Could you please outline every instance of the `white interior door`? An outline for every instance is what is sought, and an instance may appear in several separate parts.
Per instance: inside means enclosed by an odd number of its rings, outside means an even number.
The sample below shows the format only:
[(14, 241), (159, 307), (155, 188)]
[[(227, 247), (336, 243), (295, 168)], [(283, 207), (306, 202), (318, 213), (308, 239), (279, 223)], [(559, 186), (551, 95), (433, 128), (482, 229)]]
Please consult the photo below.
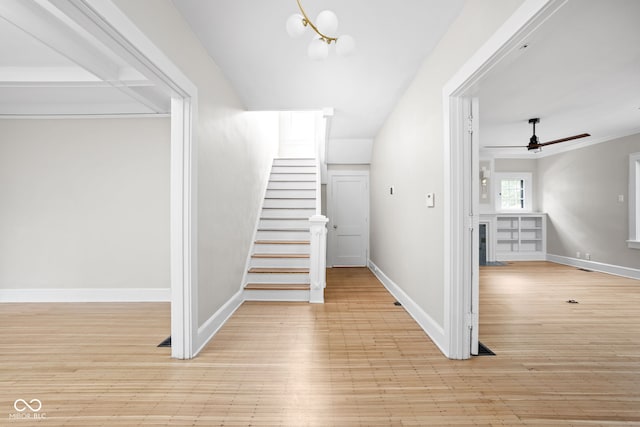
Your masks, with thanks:
[(368, 172), (340, 172), (330, 172), (329, 176), (328, 201), (329, 231), (329, 259), (332, 266), (367, 266), (369, 239), (369, 177)]

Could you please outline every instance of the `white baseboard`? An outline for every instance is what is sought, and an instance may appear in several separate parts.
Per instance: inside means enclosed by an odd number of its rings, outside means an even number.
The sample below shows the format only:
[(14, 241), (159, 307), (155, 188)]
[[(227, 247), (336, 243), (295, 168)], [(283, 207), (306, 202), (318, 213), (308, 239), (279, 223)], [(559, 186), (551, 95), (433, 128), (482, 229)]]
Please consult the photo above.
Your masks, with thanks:
[(219, 309), (201, 326), (198, 328), (196, 350), (194, 353), (194, 357), (203, 349), (214, 336), (233, 314), (242, 304), (244, 302), (242, 289), (235, 294)]
[(441, 326), (431, 317), (396, 284), (387, 276), (370, 260), (368, 260), (368, 267), (386, 288), (402, 305), (409, 314), (418, 324), (436, 345), (444, 355), (448, 357), (447, 344), (447, 339), (444, 328)]
[(32, 289), (0, 289), (0, 303), (24, 303), (79, 302), (171, 302), (171, 292), (170, 288), (97, 288), (93, 289), (89, 288), (56, 288), (48, 289), (44, 288)]
[(640, 269), (637, 269), (620, 266), (592, 261), (550, 254), (547, 254), (547, 261), (579, 268), (583, 268), (591, 270), (610, 274), (640, 280)]

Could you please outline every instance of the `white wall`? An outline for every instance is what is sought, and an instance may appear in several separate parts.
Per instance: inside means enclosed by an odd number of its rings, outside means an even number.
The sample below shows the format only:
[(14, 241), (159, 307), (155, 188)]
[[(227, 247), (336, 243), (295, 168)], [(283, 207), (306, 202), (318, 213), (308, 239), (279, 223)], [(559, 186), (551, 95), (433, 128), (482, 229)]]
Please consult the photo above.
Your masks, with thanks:
[(149, 39), (167, 55), (198, 88), (198, 120), (196, 132), (198, 156), (198, 291), (198, 318), (201, 325), (240, 290), (246, 260), (271, 162), (278, 149), (278, 117), (276, 113), (246, 112), (233, 89), (219, 68), (209, 56), (180, 14), (169, 0), (115, 0), (115, 2), (146, 35)]
[[(437, 324), (444, 326), (444, 243), (443, 190), (444, 180), (443, 157), (443, 86), (464, 63), (496, 30), (523, 1), (493, 0), (478, 2), (467, 2), (460, 15), (434, 50), (423, 63), (416, 77), (387, 120), (374, 142), (371, 169), (371, 260), (394, 282)], [(426, 208), (425, 197), (427, 192), (435, 192), (436, 208)], [(388, 188), (392, 184), (395, 188), (394, 196), (389, 195)]]
[(328, 145), (327, 164), (336, 164), (353, 165), (370, 164), (371, 162), (371, 156), (373, 141), (372, 139), (330, 139)]
[[(576, 252), (580, 252), (583, 260), (585, 253), (591, 254), (591, 261), (630, 268), (640, 269), (640, 251), (627, 247), (629, 206), (628, 199), (629, 153), (640, 152), (640, 133), (591, 146), (543, 158), (538, 161), (538, 185), (542, 193), (542, 209), (548, 214), (547, 229), (547, 254), (576, 259)], [(623, 195), (624, 201), (619, 203), (618, 195)]]
[(148, 119), (0, 120), (0, 289), (22, 289), (169, 288), (169, 185), (170, 119)]

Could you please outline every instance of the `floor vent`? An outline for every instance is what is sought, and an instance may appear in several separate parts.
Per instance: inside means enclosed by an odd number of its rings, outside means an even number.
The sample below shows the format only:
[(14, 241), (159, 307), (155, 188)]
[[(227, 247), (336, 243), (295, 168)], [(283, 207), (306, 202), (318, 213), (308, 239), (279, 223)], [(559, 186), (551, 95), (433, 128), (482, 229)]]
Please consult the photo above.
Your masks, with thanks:
[(495, 353), (487, 347), (480, 342), (478, 342), (478, 356), (495, 356)]
[(158, 345), (157, 347), (171, 347), (171, 336), (170, 336), (167, 338)]

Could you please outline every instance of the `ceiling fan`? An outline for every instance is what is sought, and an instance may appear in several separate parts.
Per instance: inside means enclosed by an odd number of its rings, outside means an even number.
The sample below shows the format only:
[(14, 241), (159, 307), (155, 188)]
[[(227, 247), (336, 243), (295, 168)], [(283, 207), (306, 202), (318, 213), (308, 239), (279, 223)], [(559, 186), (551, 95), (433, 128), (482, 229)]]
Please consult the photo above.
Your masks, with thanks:
[[(540, 118), (532, 118), (527, 121), (533, 126), (533, 133), (529, 141), (528, 145), (524, 146), (529, 151), (540, 150), (545, 146), (591, 136), (589, 133), (585, 133), (554, 140), (540, 143), (535, 133), (535, 128), (536, 124), (540, 122)], [(524, 147), (522, 146), (487, 146), (484, 148), (519, 148)]]

